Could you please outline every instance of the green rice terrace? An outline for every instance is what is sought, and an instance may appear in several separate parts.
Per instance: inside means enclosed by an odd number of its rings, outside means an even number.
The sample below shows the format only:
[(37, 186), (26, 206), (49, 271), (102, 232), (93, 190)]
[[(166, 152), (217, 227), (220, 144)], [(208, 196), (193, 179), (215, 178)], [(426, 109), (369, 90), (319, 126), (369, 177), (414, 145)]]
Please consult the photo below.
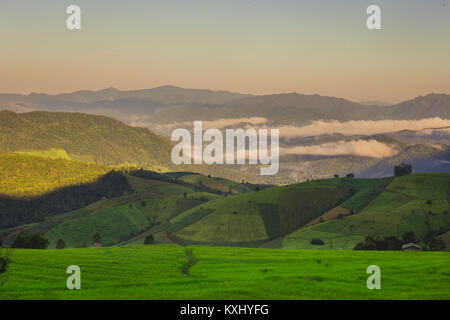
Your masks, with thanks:
[[(196, 263), (185, 273), (181, 271), (188, 258), (183, 247), (171, 245), (53, 250), (16, 250), (7, 283), (0, 287), (0, 299), (248, 299), (252, 300), (271, 299), (450, 299), (450, 256), (443, 252), (368, 252), (364, 251), (263, 249), (193, 246)], [(375, 264), (381, 268), (381, 290), (369, 290), (366, 285), (367, 278), (366, 267)], [(69, 265), (78, 265), (81, 270), (81, 290), (68, 290), (66, 286), (67, 275), (66, 270)]]

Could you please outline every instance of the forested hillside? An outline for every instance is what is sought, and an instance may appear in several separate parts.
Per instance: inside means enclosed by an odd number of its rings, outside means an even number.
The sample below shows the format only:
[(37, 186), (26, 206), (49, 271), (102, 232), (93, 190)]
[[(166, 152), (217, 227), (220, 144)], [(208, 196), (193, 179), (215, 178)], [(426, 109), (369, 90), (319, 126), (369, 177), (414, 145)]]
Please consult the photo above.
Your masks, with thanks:
[(63, 187), (72, 186), (94, 182), (100, 177), (113, 169), (92, 164), (60, 159), (53, 159), (14, 154), (7, 154), (5, 155), (0, 155), (0, 195), (5, 196), (19, 198), (27, 198), (42, 195), (49, 192)]
[(170, 157), (171, 145), (170, 141), (155, 134), (147, 129), (128, 126), (122, 122), (106, 117), (75, 113), (36, 112), (18, 114), (8, 111), (0, 111), (0, 149), (9, 152), (57, 149), (64, 149), (72, 159), (90, 161), (104, 165), (133, 164), (153, 168), (166, 167), (171, 164)]
[(83, 207), (104, 197), (114, 197), (122, 195), (126, 191), (132, 191), (124, 175), (109, 168), (74, 161), (59, 159), (48, 159), (23, 155), (0, 155), (0, 227), (8, 227), (41, 220), (46, 216), (68, 211)]
[(101, 165), (130, 165), (161, 172), (170, 171), (188, 171), (230, 179), (235, 181), (250, 180), (258, 183), (261, 176), (249, 174), (218, 165), (174, 165), (170, 157), (173, 144), (169, 139), (157, 135), (145, 128), (133, 127), (111, 118), (80, 113), (58, 112), (34, 112), (18, 114), (10, 111), (0, 111), (0, 154), (13, 152), (54, 158), (57, 157), (95, 163)]

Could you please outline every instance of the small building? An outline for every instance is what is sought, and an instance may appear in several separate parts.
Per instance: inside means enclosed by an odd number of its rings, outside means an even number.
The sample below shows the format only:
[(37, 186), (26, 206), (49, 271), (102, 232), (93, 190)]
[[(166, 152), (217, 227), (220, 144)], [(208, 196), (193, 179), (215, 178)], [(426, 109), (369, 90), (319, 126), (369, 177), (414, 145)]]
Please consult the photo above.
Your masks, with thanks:
[(402, 245), (402, 250), (409, 251), (420, 251), (423, 249), (420, 246), (414, 243), (409, 243)]
[(101, 248), (102, 246), (101, 242), (94, 242), (92, 245), (93, 248)]

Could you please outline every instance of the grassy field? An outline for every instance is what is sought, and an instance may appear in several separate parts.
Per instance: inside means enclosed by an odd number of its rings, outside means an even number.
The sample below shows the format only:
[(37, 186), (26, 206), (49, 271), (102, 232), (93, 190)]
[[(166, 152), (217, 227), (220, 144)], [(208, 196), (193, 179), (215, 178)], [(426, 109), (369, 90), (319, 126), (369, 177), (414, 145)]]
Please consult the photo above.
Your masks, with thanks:
[[(338, 249), (352, 249), (356, 243), (363, 241), (366, 235), (375, 236), (387, 236), (394, 235), (400, 237), (404, 232), (413, 231), (419, 238), (423, 238), (427, 233), (433, 232), (442, 233), (450, 227), (450, 208), (447, 198), (450, 193), (448, 186), (450, 179), (450, 174), (416, 174), (394, 179), (385, 190), (371, 200), (357, 215), (346, 216), (342, 219), (336, 219), (297, 230), (284, 238), (281, 245), (285, 248), (305, 249), (309, 248)], [(324, 246), (317, 246), (309, 244), (312, 238), (318, 238), (324, 241)], [(349, 203), (353, 198), (352, 197), (343, 204)]]
[[(55, 248), (58, 239), (63, 239), (67, 248), (91, 244), (93, 235), (99, 231), (104, 245), (112, 245), (126, 241), (165, 223), (171, 218), (189, 209), (202, 203), (208, 199), (213, 199), (221, 196), (204, 192), (195, 192), (190, 188), (179, 185), (156, 180), (150, 180), (126, 176), (134, 192), (110, 199), (105, 198), (86, 207), (72, 211), (48, 217), (42, 222), (15, 227), (19, 229), (25, 228), (28, 232), (43, 234), (50, 242), (49, 248)], [(10, 244), (13, 238), (6, 238), (5, 243)], [(144, 233), (141, 240), (137, 243), (143, 243)]]
[[(450, 253), (434, 252), (367, 252), (363, 251), (250, 249), (238, 248), (193, 246), (194, 254), (199, 261), (191, 268), (189, 277), (181, 272), (181, 266), (187, 259), (184, 247), (170, 245), (52, 250), (16, 250), (10, 269), (10, 277), (0, 289), (0, 299), (213, 299), (421, 299), (450, 299)], [(381, 269), (381, 290), (369, 290), (366, 286), (366, 268), (370, 265), (378, 265)], [(81, 269), (81, 290), (67, 290), (66, 285), (68, 265), (78, 265)]]
[(385, 186), (389, 183), (391, 179), (325, 179), (287, 186), (277, 187), (239, 195), (230, 196), (208, 202), (185, 212), (170, 221), (175, 227), (169, 226), (167, 230), (184, 243), (202, 243), (230, 245), (244, 245), (252, 246), (259, 245), (261, 241), (268, 241), (286, 235), (307, 224), (311, 221), (342, 203), (357, 209), (378, 195)]

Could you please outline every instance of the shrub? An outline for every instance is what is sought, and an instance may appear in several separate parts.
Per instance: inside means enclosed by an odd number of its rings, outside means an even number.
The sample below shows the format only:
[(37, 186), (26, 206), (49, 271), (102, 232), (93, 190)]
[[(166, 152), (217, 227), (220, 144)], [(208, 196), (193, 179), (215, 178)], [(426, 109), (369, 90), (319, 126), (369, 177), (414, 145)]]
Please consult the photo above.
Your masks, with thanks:
[(93, 240), (94, 244), (96, 242), (101, 242), (101, 237), (99, 233), (97, 231), (93, 236)]
[(403, 233), (402, 237), (403, 243), (411, 243), (417, 241), (417, 239), (414, 233), (415, 232), (410, 231), (408, 232)]
[(430, 251), (444, 251), (446, 250), (446, 246), (445, 242), (441, 239), (434, 237), (432, 237), (429, 241), (427, 245), (427, 250)]
[(153, 244), (154, 240), (154, 236), (151, 234), (147, 236), (146, 236), (144, 240), (144, 244), (148, 245)]
[(11, 248), (4, 249), (0, 248), (0, 285), (4, 284), (5, 280), (6, 282), (6, 277), (8, 269), (9, 266), (12, 261), (13, 249)]
[(314, 238), (313, 238), (310, 243), (313, 245), (324, 245), (324, 241), (320, 239)]
[(187, 262), (184, 263), (181, 268), (181, 272), (186, 275), (189, 276), (189, 273), (190, 269), (197, 261), (196, 257), (194, 255), (193, 249), (189, 248), (187, 248), (185, 252), (186, 255), (188, 259)]
[(61, 238), (57, 240), (56, 249), (64, 249), (65, 247), (65, 243), (63, 239)]
[(378, 238), (373, 238), (369, 236), (367, 236), (364, 242), (358, 243), (354, 248), (354, 250), (379, 250), (384, 251), (388, 250), (393, 251), (402, 249), (402, 241), (396, 237), (394, 236), (390, 236), (382, 238), (384, 239)]
[(49, 246), (49, 242), (47, 239), (40, 235), (36, 234), (26, 235), (22, 233), (20, 233), (16, 238), (11, 247), (14, 248), (36, 249), (45, 249)]
[(397, 176), (404, 176), (412, 173), (412, 165), (410, 164), (401, 163), (400, 165), (394, 167), (394, 175)]

